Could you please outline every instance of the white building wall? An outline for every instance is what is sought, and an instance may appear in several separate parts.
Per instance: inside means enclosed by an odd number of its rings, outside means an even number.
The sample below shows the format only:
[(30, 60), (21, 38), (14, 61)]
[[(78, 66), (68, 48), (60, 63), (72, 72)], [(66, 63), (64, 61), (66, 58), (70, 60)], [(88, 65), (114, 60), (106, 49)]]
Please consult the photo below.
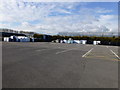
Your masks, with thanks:
[(100, 41), (93, 41), (93, 44), (96, 45), (100, 44), (102, 42)]
[(9, 37), (4, 37), (4, 41), (6, 42), (9, 42)]
[(76, 43), (80, 44), (80, 40), (74, 40), (74, 43)]
[[(12, 36), (8, 37), (5, 37), (4, 36), (3, 41), (8, 42), (12, 40), (12, 41), (21, 42), (30, 42), (30, 38), (29, 37), (21, 36)], [(34, 38), (32, 38), (32, 42), (34, 42)], [(15, 39), (15, 40), (14, 41), (14, 39)]]
[(30, 42), (30, 38), (29, 37), (21, 36), (16, 37), (21, 41), (19, 42)]
[(87, 40), (80, 40), (81, 44), (86, 44)]

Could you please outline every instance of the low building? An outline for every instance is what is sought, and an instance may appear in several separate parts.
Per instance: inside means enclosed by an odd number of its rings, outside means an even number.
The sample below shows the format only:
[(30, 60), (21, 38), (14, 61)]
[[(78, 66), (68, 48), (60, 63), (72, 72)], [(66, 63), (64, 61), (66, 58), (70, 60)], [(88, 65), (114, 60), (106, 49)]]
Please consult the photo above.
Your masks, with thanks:
[(68, 38), (70, 39), (66, 42), (70, 44), (74, 42), (75, 41), (71, 38)]
[(25, 36), (17, 36), (13, 35), (15, 36), (5, 37), (4, 36), (4, 41), (9, 42), (34, 42), (34, 38), (30, 38)]
[(101, 44), (101, 41), (93, 41), (93, 44), (96, 45)]
[(80, 40), (81, 45), (82, 44), (86, 44), (87, 40)]
[(4, 37), (4, 40), (2, 41), (9, 42), (10, 40), (10, 38), (8, 37)]
[(80, 40), (74, 40), (74, 43), (80, 44), (81, 43)]

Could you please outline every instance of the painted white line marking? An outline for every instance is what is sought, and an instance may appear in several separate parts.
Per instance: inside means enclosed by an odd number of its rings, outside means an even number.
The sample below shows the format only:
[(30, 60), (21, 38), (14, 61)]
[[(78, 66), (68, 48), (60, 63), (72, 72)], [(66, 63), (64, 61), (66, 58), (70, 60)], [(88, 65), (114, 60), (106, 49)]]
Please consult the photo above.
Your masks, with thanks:
[(41, 51), (48, 50), (50, 49), (42, 49), (38, 50), (34, 50), (37, 51)]
[(56, 48), (53, 48), (49, 49), (44, 49), (36, 50), (34, 50), (39, 52), (40, 51), (51, 50), (58, 49)]
[(111, 52), (119, 59), (120, 59), (120, 57), (114, 52), (110, 49)]
[(107, 48), (109, 47), (107, 46), (106, 46)]
[(86, 57), (93, 49), (94, 48), (91, 49), (82, 56), (82, 57)]
[(88, 46), (94, 46), (92, 45), (85, 45)]
[(19, 48), (21, 49), (17, 49), (20, 50), (30, 50), (30, 48)]
[(65, 50), (57, 52), (55, 53), (58, 54), (62, 53), (73, 50), (74, 49), (67, 49), (69, 50)]

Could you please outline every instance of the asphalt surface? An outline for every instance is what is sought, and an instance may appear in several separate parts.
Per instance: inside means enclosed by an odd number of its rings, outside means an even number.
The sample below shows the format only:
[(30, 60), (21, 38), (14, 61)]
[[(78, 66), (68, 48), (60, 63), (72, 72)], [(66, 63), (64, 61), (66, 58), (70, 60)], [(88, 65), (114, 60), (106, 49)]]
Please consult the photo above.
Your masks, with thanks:
[(91, 45), (73, 44), (64, 44), (56, 43), (38, 42), (34, 43), (30, 42), (25, 43), (17, 42), (3, 42), (2, 47), (2, 87), (5, 88), (118, 88), (118, 67), (119, 57), (117, 57), (118, 53), (118, 47), (114, 46)]
[(2, 89), (2, 42), (0, 42), (0, 89)]

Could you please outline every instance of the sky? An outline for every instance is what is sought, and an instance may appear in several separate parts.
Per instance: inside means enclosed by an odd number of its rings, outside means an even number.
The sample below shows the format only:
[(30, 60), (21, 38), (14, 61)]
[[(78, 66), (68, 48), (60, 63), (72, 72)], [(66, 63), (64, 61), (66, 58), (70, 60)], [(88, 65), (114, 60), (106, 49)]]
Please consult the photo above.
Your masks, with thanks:
[(0, 6), (0, 28), (7, 28), (17, 30), (31, 31), (43, 34), (47, 34), (54, 35), (59, 33), (60, 32), (117, 32), (118, 30), (118, 3), (116, 2), (26, 2), (18, 0), (11, 0), (7, 1), (3, 0)]

